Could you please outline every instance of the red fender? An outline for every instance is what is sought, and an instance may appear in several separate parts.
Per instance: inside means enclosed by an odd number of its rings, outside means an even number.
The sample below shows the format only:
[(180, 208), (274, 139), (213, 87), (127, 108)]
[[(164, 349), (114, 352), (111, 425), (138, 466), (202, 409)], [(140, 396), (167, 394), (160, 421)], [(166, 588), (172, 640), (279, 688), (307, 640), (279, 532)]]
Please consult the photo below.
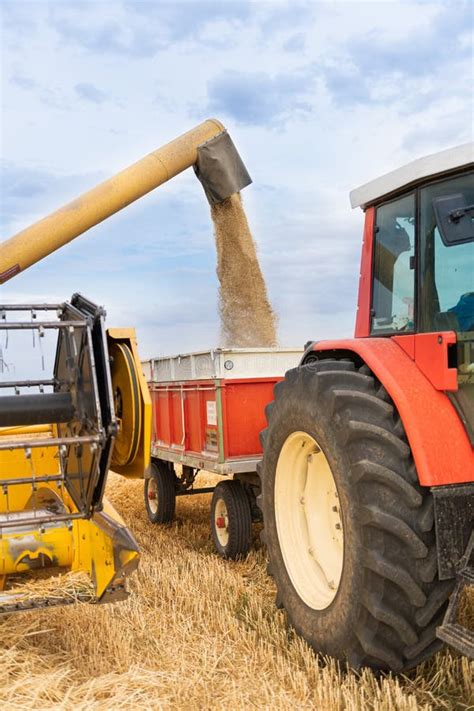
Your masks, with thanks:
[(432, 486), (474, 482), (474, 452), (463, 424), (447, 395), (433, 385), (403, 348), (390, 338), (362, 338), (333, 341), (322, 341), (314, 344), (313, 351), (351, 351), (360, 356), (384, 386), (394, 402), (402, 420), (413, 455), (421, 486)]

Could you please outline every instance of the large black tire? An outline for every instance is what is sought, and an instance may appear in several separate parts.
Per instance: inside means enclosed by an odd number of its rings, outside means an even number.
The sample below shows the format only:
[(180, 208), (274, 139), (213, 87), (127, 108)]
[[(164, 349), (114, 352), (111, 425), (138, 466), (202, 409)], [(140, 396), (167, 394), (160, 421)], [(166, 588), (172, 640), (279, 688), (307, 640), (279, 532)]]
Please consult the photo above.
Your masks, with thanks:
[(151, 478), (145, 479), (144, 488), (144, 495), (146, 511), (150, 522), (157, 524), (165, 524), (169, 523), (174, 519), (176, 503), (176, 478), (173, 466), (169, 463), (161, 460), (154, 460), (151, 465)]
[[(237, 559), (245, 556), (249, 551), (251, 539), (251, 532), (252, 518), (249, 498), (244, 488), (239, 481), (235, 480), (221, 481), (214, 489), (211, 505), (211, 535), (217, 552), (225, 559)], [(219, 525), (222, 520), (222, 526)]]
[[(441, 623), (453, 582), (438, 580), (432, 494), (429, 489), (420, 487), (414, 463), (400, 417), (385, 389), (365, 365), (358, 368), (350, 360), (331, 360), (313, 362), (289, 371), (284, 380), (275, 386), (275, 400), (266, 409), (268, 428), (261, 433), (264, 455), (260, 470), (262, 493), (259, 499), (264, 519), (263, 539), (268, 547), (269, 568), (277, 587), (277, 605), (285, 608), (291, 624), (316, 651), (346, 661), (353, 668), (367, 667), (398, 672), (409, 669), (431, 656), (442, 645), (436, 638), (436, 626)], [(326, 609), (313, 609), (303, 601), (294, 586), (284, 562), (277, 530), (275, 508), (275, 474), (281, 450), (289, 435), (299, 431), (307, 433), (318, 442), (330, 466), (338, 494), (343, 531), (344, 549), (341, 578), (335, 597)]]

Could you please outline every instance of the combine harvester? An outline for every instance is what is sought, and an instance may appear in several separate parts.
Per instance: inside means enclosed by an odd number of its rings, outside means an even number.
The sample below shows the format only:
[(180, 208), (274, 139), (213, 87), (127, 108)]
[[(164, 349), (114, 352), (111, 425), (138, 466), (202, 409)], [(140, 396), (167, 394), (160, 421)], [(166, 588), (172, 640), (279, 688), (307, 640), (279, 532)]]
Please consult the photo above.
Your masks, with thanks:
[[(0, 380), (0, 590), (0, 614), (79, 601), (108, 602), (126, 597), (124, 578), (138, 565), (138, 546), (123, 521), (103, 497), (108, 468), (128, 477), (143, 477), (149, 470), (151, 409), (148, 391), (141, 369), (133, 329), (104, 329), (105, 312), (77, 293), (68, 304), (11, 304), (0, 306), (0, 331), (12, 348), (14, 332), (33, 332), (33, 342), (41, 343), (46, 331), (57, 333), (54, 368), (46, 378)], [(0, 247), (0, 283), (4, 283), (95, 225), (193, 165), (211, 204), (221, 201), (251, 182), (227, 132), (219, 121), (209, 120), (119, 173), (61, 209), (4, 242)], [(66, 572), (83, 575), (60, 577), (51, 592), (43, 595), (36, 593), (30, 579)], [(66, 584), (67, 580), (82, 580), (75, 590)], [(22, 574), (29, 584), (20, 586)], [(42, 590), (49, 590), (42, 580)]]

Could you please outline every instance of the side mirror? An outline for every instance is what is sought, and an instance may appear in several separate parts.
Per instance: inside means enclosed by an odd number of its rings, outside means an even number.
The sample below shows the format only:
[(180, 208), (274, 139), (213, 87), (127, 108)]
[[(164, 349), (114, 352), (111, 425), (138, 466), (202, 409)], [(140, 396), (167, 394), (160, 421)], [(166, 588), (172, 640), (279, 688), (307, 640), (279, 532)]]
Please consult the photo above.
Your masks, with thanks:
[(463, 194), (456, 194), (454, 195), (443, 196), (433, 199), (433, 207), (437, 225), (444, 245), (448, 247), (458, 244), (474, 241), (474, 223), (473, 219), (474, 211), (474, 205), (467, 205)]

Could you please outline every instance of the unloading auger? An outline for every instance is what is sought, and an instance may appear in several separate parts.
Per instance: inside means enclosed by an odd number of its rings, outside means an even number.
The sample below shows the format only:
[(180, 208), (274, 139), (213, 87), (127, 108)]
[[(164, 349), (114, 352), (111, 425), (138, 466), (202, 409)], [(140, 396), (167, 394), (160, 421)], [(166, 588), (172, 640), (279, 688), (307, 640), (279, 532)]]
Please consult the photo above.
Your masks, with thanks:
[[(77, 293), (67, 302), (59, 304), (0, 304), (0, 335), (12, 341), (15, 331), (30, 331), (37, 343), (50, 331), (56, 333), (56, 352), (53, 370), (46, 378), (0, 379), (0, 591), (0, 613), (64, 604), (76, 601), (109, 602), (126, 598), (125, 577), (138, 566), (139, 548), (131, 532), (103, 495), (109, 468), (128, 477), (142, 477), (150, 465), (151, 411), (150, 398), (142, 371), (133, 329), (105, 329), (105, 311)], [(211, 118), (1, 244), (0, 249), (0, 285), (9, 280), (97, 224), (193, 165), (211, 205), (223, 200), (252, 182), (223, 124)], [(83, 573), (92, 585), (41, 595), (31, 593), (32, 587), (20, 584), (39, 574)]]

